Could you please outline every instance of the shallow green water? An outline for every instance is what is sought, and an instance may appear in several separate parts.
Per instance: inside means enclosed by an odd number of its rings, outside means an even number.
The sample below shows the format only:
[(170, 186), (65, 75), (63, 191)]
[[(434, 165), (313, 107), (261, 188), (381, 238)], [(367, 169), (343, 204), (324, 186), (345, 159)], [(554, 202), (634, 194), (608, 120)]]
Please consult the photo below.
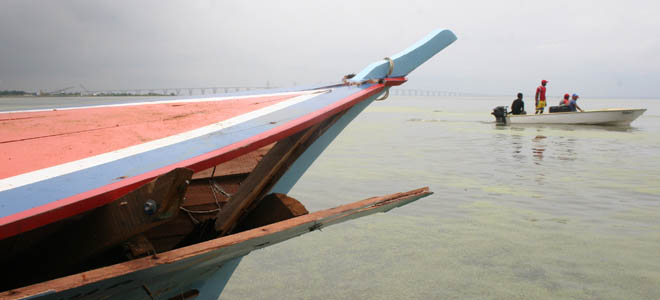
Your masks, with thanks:
[[(326, 228), (252, 253), (243, 259), (220, 299), (660, 299), (660, 105), (660, 100), (580, 100), (582, 108), (643, 107), (649, 110), (628, 128), (587, 126), (495, 126), (489, 113), (496, 105), (510, 105), (511, 99), (404, 97), (392, 97), (385, 101), (374, 103), (347, 128), (323, 154), (297, 184), (291, 195), (304, 203), (311, 212), (374, 196), (429, 186), (435, 194), (399, 209)], [(66, 106), (125, 99), (74, 98), (25, 100), (0, 98), (0, 110), (49, 107), (54, 101)]]
[(586, 126), (494, 126), (488, 112), (497, 105), (509, 105), (510, 99), (395, 97), (372, 105), (337, 138), (299, 182), (291, 194), (313, 211), (373, 196), (407, 190), (428, 185), (435, 194), (399, 209), (327, 228), (253, 253), (244, 258), (220, 299), (660, 299), (660, 100), (582, 100), (581, 106), (586, 109), (617, 107), (644, 107), (650, 109), (629, 128)]

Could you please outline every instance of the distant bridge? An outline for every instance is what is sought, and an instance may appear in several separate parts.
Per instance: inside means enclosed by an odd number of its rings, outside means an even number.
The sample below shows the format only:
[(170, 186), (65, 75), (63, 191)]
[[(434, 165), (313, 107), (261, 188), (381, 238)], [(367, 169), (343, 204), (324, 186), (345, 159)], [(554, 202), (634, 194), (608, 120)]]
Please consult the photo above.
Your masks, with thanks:
[(178, 95), (200, 95), (246, 91), (258, 89), (268, 89), (273, 87), (265, 86), (217, 86), (213, 87), (181, 87), (159, 88), (122, 89), (104, 90), (91, 91), (87, 90), (81, 94), (85, 95)]
[(433, 97), (444, 96), (467, 97), (494, 96), (508, 96), (506, 95), (496, 94), (490, 93), (486, 94), (486, 93), (463, 92), (455, 91), (431, 90), (419, 89), (403, 89), (397, 87), (390, 90), (390, 95), (395, 96), (422, 96)]
[[(137, 96), (142, 95), (172, 95), (176, 96), (183, 95), (199, 95), (225, 93), (245, 91), (275, 88), (270, 86), (213, 86), (211, 87), (181, 87), (159, 88), (122, 89), (92, 91), (86, 90), (80, 94), (85, 95), (133, 95)], [(422, 96), (426, 97), (449, 96), (463, 97), (496, 96), (512, 96), (507, 95), (488, 93), (489, 94), (481, 93), (435, 90), (415, 89), (408, 89), (396, 87), (390, 90), (390, 95), (395, 96)]]

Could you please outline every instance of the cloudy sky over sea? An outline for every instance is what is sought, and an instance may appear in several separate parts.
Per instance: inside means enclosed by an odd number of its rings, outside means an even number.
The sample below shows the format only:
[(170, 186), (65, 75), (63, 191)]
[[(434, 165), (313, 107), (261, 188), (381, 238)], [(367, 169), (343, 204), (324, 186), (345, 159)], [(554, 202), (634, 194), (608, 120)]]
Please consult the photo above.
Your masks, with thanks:
[(549, 80), (548, 90), (552, 96), (575, 91), (584, 97), (657, 97), (656, 87), (660, 77), (660, 1), (512, 1), (208, 1), (66, 1), (2, 0), (0, 4), (0, 89), (44, 90), (83, 85), (91, 90), (178, 87), (231, 86), (285, 86), (336, 82), (345, 74), (358, 71), (371, 62), (396, 53), (437, 28), (449, 28), (457, 34), (459, 40), (410, 75), (410, 88), (508, 95), (521, 91), (530, 95), (541, 79)]

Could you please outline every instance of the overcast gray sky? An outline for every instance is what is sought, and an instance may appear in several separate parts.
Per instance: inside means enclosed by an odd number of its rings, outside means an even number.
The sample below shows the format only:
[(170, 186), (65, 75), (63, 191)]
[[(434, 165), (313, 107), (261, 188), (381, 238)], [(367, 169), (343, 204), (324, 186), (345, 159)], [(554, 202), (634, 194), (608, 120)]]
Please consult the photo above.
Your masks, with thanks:
[(488, 1), (388, 1), (382, 0), (352, 1), (63, 1), (0, 0), (0, 89), (53, 89), (82, 84), (89, 89), (111, 89), (245, 85), (284, 86), (336, 82), (345, 74), (358, 71), (371, 62), (398, 52), (436, 28), (452, 29), (458, 37), (457, 41), (410, 75), (407, 87), (439, 90), (507, 94), (524, 93), (529, 96), (542, 79), (549, 80), (548, 91), (554, 95), (577, 92), (584, 97), (658, 97), (657, 89), (660, 79), (660, 1), (621, 1), (532, 1), (510, 0)]

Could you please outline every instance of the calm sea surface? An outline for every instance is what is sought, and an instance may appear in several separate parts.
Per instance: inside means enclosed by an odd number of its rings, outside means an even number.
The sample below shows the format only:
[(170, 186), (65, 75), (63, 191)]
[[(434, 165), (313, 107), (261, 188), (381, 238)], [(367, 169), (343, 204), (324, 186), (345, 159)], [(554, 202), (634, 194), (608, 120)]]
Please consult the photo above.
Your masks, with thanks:
[[(580, 106), (585, 109), (624, 107), (649, 109), (629, 127), (569, 126), (496, 126), (489, 112), (497, 105), (510, 105), (514, 98), (418, 97), (391, 97), (385, 101), (374, 103), (350, 125), (321, 156), (289, 194), (314, 211), (370, 197), (429, 186), (435, 194), (401, 208), (326, 228), (252, 253), (243, 259), (220, 299), (660, 299), (660, 100), (580, 99)], [(29, 99), (0, 99), (0, 111), (45, 106), (58, 100), (70, 105), (100, 101), (95, 98)], [(126, 101), (122, 99), (100, 99), (104, 101)], [(527, 110), (533, 110), (528, 99)]]

